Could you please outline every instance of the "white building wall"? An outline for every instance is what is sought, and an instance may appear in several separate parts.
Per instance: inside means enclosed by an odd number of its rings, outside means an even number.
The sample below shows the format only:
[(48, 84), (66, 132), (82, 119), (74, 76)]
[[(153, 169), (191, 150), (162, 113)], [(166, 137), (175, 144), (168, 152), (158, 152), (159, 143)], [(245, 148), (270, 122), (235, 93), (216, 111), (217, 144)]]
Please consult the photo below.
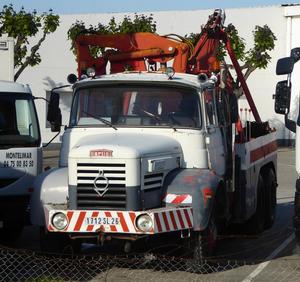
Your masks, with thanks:
[[(274, 109), (272, 97), (274, 93), (276, 83), (279, 79), (275, 74), (276, 63), (277, 59), (287, 55), (286, 47), (287, 29), (287, 20), (285, 13), (284, 7), (266, 7), (235, 9), (230, 9), (226, 10), (226, 18), (225, 25), (232, 23), (236, 26), (241, 36), (246, 40), (247, 48), (250, 48), (253, 41), (252, 35), (255, 25), (262, 25), (267, 24), (275, 34), (277, 38), (275, 49), (271, 52), (272, 60), (266, 70), (258, 70), (253, 73), (249, 79), (249, 87), (260, 113), (262, 120), (270, 120), (272, 125), (278, 128), (278, 138), (282, 139), (285, 134), (282, 117), (274, 113)], [(69, 73), (76, 73), (76, 63), (75, 58), (70, 49), (70, 41), (67, 40), (67, 32), (70, 26), (77, 20), (81, 20), (85, 22), (87, 27), (89, 24), (95, 25), (100, 22), (106, 25), (113, 15), (118, 22), (123, 19), (124, 15), (134, 15), (129, 13), (111, 13), (107, 14), (98, 14), (64, 15), (60, 15), (60, 26), (54, 34), (49, 35), (40, 50), (42, 61), (40, 65), (32, 68), (28, 68), (23, 72), (18, 81), (20, 82), (29, 83), (35, 96), (39, 96), (46, 97), (46, 92), (51, 90), (52, 87), (62, 85), (67, 83), (66, 78)], [(197, 10), (195, 11), (184, 11), (152, 12), (153, 16), (157, 24), (157, 32), (162, 35), (172, 33), (182, 35), (199, 32), (201, 25), (206, 23), (208, 17), (214, 10)], [(53, 135), (49, 128), (45, 128), (46, 106), (44, 101), (37, 101), (37, 104), (43, 140), (43, 142), (47, 142)], [(63, 117), (63, 123), (67, 125), (68, 121), (69, 108), (62, 103)], [(300, 42), (294, 42), (292, 43), (300, 46)], [(65, 99), (61, 100), (70, 100), (70, 96)]]
[(0, 63), (1, 61), (0, 68), (0, 80), (4, 80), (13, 81), (14, 79), (14, 42), (13, 38), (2, 36), (4, 37), (0, 37)]

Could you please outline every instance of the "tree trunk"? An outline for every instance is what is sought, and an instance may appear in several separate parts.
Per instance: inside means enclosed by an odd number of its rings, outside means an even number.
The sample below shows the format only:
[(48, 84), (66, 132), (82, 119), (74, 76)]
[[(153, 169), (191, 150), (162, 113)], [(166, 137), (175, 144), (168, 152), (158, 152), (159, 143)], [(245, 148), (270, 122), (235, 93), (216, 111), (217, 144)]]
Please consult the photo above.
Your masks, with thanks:
[[(245, 82), (247, 80), (250, 75), (256, 68), (254, 67), (248, 67), (246, 70), (245, 74), (244, 75)], [(244, 94), (243, 90), (241, 86), (237, 87), (239, 88), (234, 89), (234, 92), (236, 96), (238, 99)]]
[(46, 38), (46, 34), (44, 31), (43, 36), (38, 42), (38, 43), (31, 48), (31, 53), (30, 55), (26, 57), (25, 61), (23, 63), (17, 71), (14, 76), (14, 81), (16, 81), (19, 77), (20, 75), (24, 70), (30, 63), (30, 62), (36, 53), (39, 49), (42, 43), (45, 39)]

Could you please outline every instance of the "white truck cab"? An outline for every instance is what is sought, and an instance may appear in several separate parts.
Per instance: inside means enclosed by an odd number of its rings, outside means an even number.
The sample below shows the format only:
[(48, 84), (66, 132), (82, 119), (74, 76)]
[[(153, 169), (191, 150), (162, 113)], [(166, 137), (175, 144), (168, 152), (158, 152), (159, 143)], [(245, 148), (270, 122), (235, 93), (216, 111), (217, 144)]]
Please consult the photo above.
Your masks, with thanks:
[(38, 120), (33, 97), (29, 86), (13, 82), (0, 80), (0, 237), (6, 239), (13, 239), (20, 234), (27, 219), (27, 211), (29, 203), (30, 194), (32, 193), (32, 186), (34, 179), (42, 170), (42, 155), (41, 138)]
[[(93, 137), (99, 133), (107, 135), (103, 140), (103, 146), (111, 144), (110, 149), (116, 143), (120, 142), (124, 145), (118, 150), (123, 153), (127, 143), (136, 150), (132, 154), (138, 154), (138, 150), (148, 152), (147, 148), (163, 146), (160, 151), (165, 152), (168, 147), (171, 153), (173, 145), (175, 151), (182, 154), (181, 160), (185, 167), (207, 167), (207, 160), (205, 156), (203, 140), (204, 121), (206, 117), (202, 116), (199, 83), (196, 76), (185, 74), (177, 74), (171, 82), (166, 75), (156, 73), (150, 74), (122, 73), (110, 75), (97, 79), (78, 82), (74, 87), (75, 93), (69, 127), (64, 133), (60, 158), (60, 166), (67, 166), (70, 149), (74, 147), (82, 148), (81, 143), (88, 144), (92, 150)], [(163, 141), (163, 136), (176, 139), (177, 145)], [(151, 141), (154, 134), (159, 138), (156, 142)], [(96, 146), (99, 150), (99, 140), (95, 140)], [(120, 135), (120, 139), (113, 141)], [(195, 159), (195, 152), (199, 157)], [(84, 137), (83, 142), (79, 141)]]

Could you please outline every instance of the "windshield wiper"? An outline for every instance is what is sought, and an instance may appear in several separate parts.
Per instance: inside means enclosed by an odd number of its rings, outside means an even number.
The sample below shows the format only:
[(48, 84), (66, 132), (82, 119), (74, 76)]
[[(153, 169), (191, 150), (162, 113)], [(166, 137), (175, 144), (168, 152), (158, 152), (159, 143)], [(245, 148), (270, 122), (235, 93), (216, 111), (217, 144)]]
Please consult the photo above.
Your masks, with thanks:
[(116, 130), (118, 130), (112, 123), (103, 118), (99, 117), (96, 116), (90, 113), (83, 111), (82, 112), (100, 121), (106, 125), (110, 126), (111, 127)]
[[(162, 119), (161, 117), (153, 113), (149, 112), (146, 110), (142, 108), (140, 108), (140, 111), (152, 118), (159, 122), (160, 126), (161, 125)], [(172, 124), (171, 126), (171, 124), (167, 124), (167, 126), (171, 128), (175, 131), (177, 131), (176, 127)]]
[(158, 122), (159, 122), (159, 124), (161, 123), (162, 119), (157, 115), (148, 111), (143, 108), (139, 108), (140, 111), (150, 117), (154, 119)]

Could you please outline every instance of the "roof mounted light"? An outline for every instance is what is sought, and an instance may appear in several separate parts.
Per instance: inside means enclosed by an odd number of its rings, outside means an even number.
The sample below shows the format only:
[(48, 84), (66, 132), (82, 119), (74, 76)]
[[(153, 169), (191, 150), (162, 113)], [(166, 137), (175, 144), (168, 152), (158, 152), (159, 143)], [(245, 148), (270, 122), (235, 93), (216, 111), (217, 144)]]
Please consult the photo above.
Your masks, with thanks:
[(67, 76), (67, 80), (70, 84), (74, 84), (78, 79), (76, 75), (72, 73)]
[(198, 81), (201, 83), (203, 83), (207, 81), (208, 80), (208, 76), (204, 73), (200, 73), (198, 76)]
[(212, 72), (210, 77), (211, 78), (209, 79), (215, 83), (218, 81), (218, 78), (216, 74)]
[(95, 77), (96, 73), (95, 69), (91, 67), (89, 68), (87, 68), (86, 73), (88, 77)]
[(175, 74), (175, 72), (174, 68), (170, 67), (167, 67), (165, 71), (165, 72), (169, 79), (172, 79)]
[(80, 76), (80, 80), (83, 80), (88, 78), (89, 77), (85, 74), (83, 74)]

